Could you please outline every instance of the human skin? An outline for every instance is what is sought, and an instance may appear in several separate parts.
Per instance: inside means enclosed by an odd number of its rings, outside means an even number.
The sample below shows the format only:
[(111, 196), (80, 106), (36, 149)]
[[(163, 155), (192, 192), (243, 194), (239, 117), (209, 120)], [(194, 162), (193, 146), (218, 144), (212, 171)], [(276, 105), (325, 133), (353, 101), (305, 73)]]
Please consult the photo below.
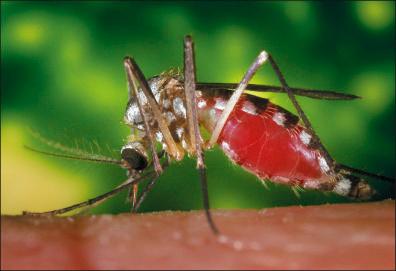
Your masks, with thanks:
[(1, 245), (1, 269), (245, 269), (395, 269), (395, 203), (392, 199), (380, 202), (347, 204), (331, 204), (316, 206), (297, 206), (255, 210), (213, 210), (212, 215), (222, 234), (216, 236), (209, 230), (203, 211), (179, 212), (160, 212), (156, 213), (85, 216), (61, 218), (55, 217), (2, 216)]

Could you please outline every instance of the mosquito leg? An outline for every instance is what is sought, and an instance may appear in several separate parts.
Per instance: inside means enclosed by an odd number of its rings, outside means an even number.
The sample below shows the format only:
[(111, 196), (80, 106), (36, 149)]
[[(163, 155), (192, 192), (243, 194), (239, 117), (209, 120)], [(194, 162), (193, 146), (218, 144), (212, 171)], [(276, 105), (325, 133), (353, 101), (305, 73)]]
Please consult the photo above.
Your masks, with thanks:
[[(140, 184), (134, 184), (132, 185), (131, 185), (128, 191), (127, 203), (128, 202), (132, 204), (132, 207), (135, 206), (137, 198), (138, 190), (138, 185)], [(141, 175), (134, 170), (129, 170), (129, 177), (133, 178), (137, 178)]]
[(204, 167), (204, 163), (202, 155), (202, 140), (199, 129), (198, 119), (196, 105), (195, 88), (196, 90), (196, 80), (194, 56), (194, 45), (191, 36), (186, 36), (184, 42), (184, 88), (186, 100), (186, 107), (189, 136), (190, 136), (190, 143), (193, 151), (197, 156), (197, 167)]
[[(127, 201), (132, 203), (132, 207), (131, 212), (136, 212), (135, 210), (139, 209), (135, 207), (138, 201), (138, 185), (140, 184), (134, 184), (129, 190)], [(164, 150), (159, 151), (157, 154), (160, 159), (164, 156), (165, 152)], [(162, 164), (162, 168), (163, 168), (167, 167), (170, 162), (168, 159)], [(151, 160), (146, 167), (149, 168), (152, 166), (153, 162)], [(136, 175), (136, 177), (139, 177), (141, 175)]]
[(159, 127), (164, 137), (165, 142), (168, 147), (168, 153), (177, 160), (181, 160), (183, 157), (183, 150), (177, 145), (172, 136), (166, 121), (164, 117), (161, 112), (160, 108), (148, 84), (148, 83), (139, 67), (136, 63), (133, 58), (127, 57), (124, 60), (124, 65), (126, 69), (129, 82), (134, 78), (138, 81), (141, 88), (143, 92), (146, 97), (154, 117), (157, 121)]
[(268, 55), (266, 51), (262, 51), (257, 57), (251, 65), (236, 89), (230, 98), (225, 107), (221, 115), (216, 124), (211, 137), (209, 141), (209, 146), (213, 146), (216, 142), (228, 118), (235, 106), (243, 92), (247, 88), (248, 83), (257, 71), (265, 62), (268, 58)]
[(129, 197), (130, 201), (132, 203), (132, 207), (133, 209), (136, 204), (137, 200), (138, 188), (138, 184), (134, 184), (130, 189), (129, 193)]
[(128, 178), (126, 182), (112, 190), (108, 192), (96, 197), (83, 202), (79, 203), (63, 208), (45, 212), (29, 212), (25, 211), (24, 210), (23, 215), (56, 215), (66, 213), (71, 211), (77, 209), (88, 206), (92, 206), (97, 203), (108, 199), (123, 190), (148, 178), (152, 178), (157, 175), (154, 171), (135, 179), (131, 178)]
[(203, 203), (207, 220), (211, 229), (215, 235), (219, 233), (219, 232), (213, 220), (210, 212), (209, 199), (207, 185), (207, 178), (202, 147), (202, 140), (199, 129), (197, 112), (195, 95), (196, 83), (194, 45), (191, 36), (186, 36), (184, 42), (184, 86), (186, 101), (187, 118), (191, 145), (197, 157), (197, 167), (199, 171), (200, 178), (203, 198)]
[[(131, 212), (134, 213), (136, 213), (140, 207), (142, 203), (145, 199), (148, 193), (152, 190), (154, 186), (157, 182), (159, 178), (159, 176), (153, 178), (144, 189), (141, 194), (137, 199), (135, 204), (133, 205), (132, 206)], [(167, 161), (166, 159), (162, 166), (165, 168), (169, 165), (168, 159)]]
[(269, 54), (268, 59), (280, 82), (283, 88), (287, 93), (289, 98), (296, 109), (299, 116), (303, 122), (306, 128), (312, 137), (313, 141), (324, 157), (331, 171), (334, 171), (335, 162), (333, 158), (332, 158), (327, 150), (321, 142), (319, 138), (312, 127), (310, 122), (303, 111), (301, 107), (296, 99), (295, 95), (288, 85), (284, 77), (275, 61), (271, 55)]
[(153, 157), (154, 168), (158, 175), (160, 175), (163, 171), (156, 151), (154, 137), (153, 139), (153, 134), (150, 127), (147, 116), (142, 106), (142, 102), (139, 98), (139, 96), (137, 92), (137, 87), (135, 83), (134, 76), (134, 75), (130, 73), (127, 65), (125, 65), (128, 81), (128, 88), (129, 96), (135, 95), (137, 99), (138, 108), (143, 120), (145, 128), (146, 133)]
[[(129, 202), (132, 202), (132, 206), (131, 211), (132, 213), (136, 213), (139, 208), (141, 204), (144, 200), (146, 196), (145, 194), (146, 194), (152, 189), (147, 189), (147, 185), (146, 187), (142, 192), (142, 196), (138, 197), (138, 187), (137, 189), (138, 184), (131, 186), (129, 193)], [(162, 168), (166, 168), (169, 164), (170, 162), (167, 158), (162, 165)], [(162, 158), (166, 152), (163, 150), (157, 153), (157, 154), (159, 158)], [(153, 181), (159, 179), (155, 177), (149, 184), (149, 186)], [(150, 162), (147, 167), (151, 167), (152, 162)], [(135, 189), (136, 186), (136, 191)]]
[(338, 169), (343, 169), (351, 173), (362, 175), (379, 179), (380, 180), (392, 183), (395, 183), (395, 178), (388, 177), (380, 174), (371, 173), (363, 170), (351, 167), (347, 165), (341, 164), (338, 163), (337, 166)]
[[(303, 96), (314, 99), (337, 100), (349, 100), (360, 99), (361, 97), (356, 95), (338, 92), (334, 90), (322, 90), (312, 89), (298, 88), (292, 87), (294, 88), (290, 88), (294, 93), (296, 95)], [(197, 84), (197, 90), (204, 91), (212, 91), (218, 89), (223, 89), (232, 90), (237, 88), (238, 84), (230, 83), (209, 83), (201, 82)], [(268, 92), (277, 93), (287, 93), (283, 88), (279, 86), (248, 84), (246, 90), (262, 93)]]
[(159, 176), (157, 176), (153, 178), (144, 189), (142, 192), (142, 194), (137, 198), (136, 203), (132, 205), (131, 213), (136, 213), (140, 207), (142, 203), (145, 199), (148, 193), (152, 190), (154, 186), (157, 182), (159, 178)]

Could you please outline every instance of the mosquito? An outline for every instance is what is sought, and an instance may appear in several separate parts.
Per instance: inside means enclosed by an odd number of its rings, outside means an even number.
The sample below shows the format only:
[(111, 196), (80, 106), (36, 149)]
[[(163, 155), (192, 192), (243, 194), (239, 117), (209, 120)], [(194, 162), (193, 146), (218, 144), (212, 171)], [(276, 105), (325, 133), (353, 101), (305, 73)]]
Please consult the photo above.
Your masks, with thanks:
[[(210, 210), (204, 152), (218, 144), (231, 161), (255, 175), (260, 179), (302, 188), (333, 192), (340, 195), (362, 200), (370, 198), (376, 192), (361, 176), (374, 177), (382, 181), (394, 182), (393, 178), (371, 173), (336, 162), (321, 142), (297, 100), (296, 95), (317, 99), (338, 100), (350, 100), (359, 98), (358, 96), (326, 90), (312, 90), (289, 87), (273, 56), (264, 51), (260, 52), (248, 69), (239, 84), (221, 83), (196, 83), (195, 52), (192, 37), (188, 35), (184, 39), (184, 72), (172, 70), (151, 78), (147, 80), (133, 58), (127, 56), (124, 61), (129, 97), (124, 116), (124, 122), (132, 129), (127, 142), (121, 149), (119, 160), (100, 156), (94, 157), (87, 154), (72, 155), (51, 153), (32, 149), (38, 152), (59, 157), (92, 161), (118, 165), (127, 170), (127, 180), (111, 191), (86, 201), (63, 208), (40, 213), (23, 212), (32, 215), (54, 215), (66, 213), (84, 207), (93, 207), (123, 190), (129, 189), (128, 197), (132, 204), (131, 212), (136, 212), (147, 195), (171, 161), (181, 161), (185, 155), (196, 157), (201, 186), (204, 210), (211, 231), (217, 235), (219, 231), (212, 218)], [(295, 115), (266, 99), (244, 93), (246, 91), (286, 93), (298, 113)], [(249, 83), (256, 72), (266, 61), (270, 64), (280, 82), (280, 86), (257, 85)], [(206, 129), (211, 135), (210, 140), (204, 140), (200, 133), (200, 127)], [(138, 196), (138, 184), (145, 180), (150, 180)], [(59, 150), (66, 150), (56, 145)]]

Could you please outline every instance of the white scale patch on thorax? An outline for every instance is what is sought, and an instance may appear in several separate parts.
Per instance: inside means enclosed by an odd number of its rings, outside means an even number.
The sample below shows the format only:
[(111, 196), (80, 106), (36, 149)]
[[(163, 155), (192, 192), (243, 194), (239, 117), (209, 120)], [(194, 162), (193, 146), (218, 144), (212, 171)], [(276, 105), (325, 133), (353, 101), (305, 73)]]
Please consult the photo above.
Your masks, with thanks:
[(183, 103), (183, 100), (179, 97), (177, 97), (173, 99), (173, 108), (176, 115), (180, 117), (186, 118), (186, 109)]
[(156, 131), (156, 139), (158, 142), (162, 142), (163, 140), (163, 134), (162, 133), (158, 131), (157, 133)]
[(207, 104), (205, 100), (199, 100), (197, 106), (198, 104), (198, 108), (204, 108)]
[(154, 97), (156, 98), (154, 99), (158, 102), (156, 103), (160, 103), (161, 93), (157, 92), (158, 93), (155, 93)]
[(187, 150), (188, 149), (188, 145), (185, 139), (183, 139), (181, 143), (182, 143), (182, 147)]
[(170, 100), (168, 99), (164, 99), (162, 103), (162, 104), (165, 109), (169, 109), (171, 105)]
[(154, 96), (157, 103), (159, 103), (161, 94), (160, 87), (160, 83), (161, 79), (159, 78), (154, 78), (149, 81), (149, 86)]
[(142, 122), (143, 120), (138, 107), (137, 103), (132, 103), (128, 108), (126, 113), (125, 116), (127, 123), (133, 125), (133, 124)]
[(142, 90), (139, 90), (137, 93), (137, 98), (138, 98), (140, 103), (143, 105), (147, 104), (147, 99), (145, 95)]
[[(144, 107), (148, 105), (148, 101), (142, 89), (138, 89), (137, 94), (137, 96), (132, 99), (130, 104), (126, 111), (125, 115), (125, 119), (128, 124), (141, 126), (140, 123), (142, 123), (143, 119), (140, 113), (138, 102)], [(156, 78), (149, 80), (149, 86), (158, 104), (160, 101), (161, 94), (160, 87), (160, 80)]]
[(180, 127), (179, 127), (177, 128), (176, 129), (176, 134), (180, 140), (182, 137), (184, 132), (184, 128)]
[(171, 111), (168, 111), (164, 114), (166, 114), (166, 118), (168, 123), (168, 125), (172, 123), (174, 121), (176, 121), (176, 117), (175, 116)]

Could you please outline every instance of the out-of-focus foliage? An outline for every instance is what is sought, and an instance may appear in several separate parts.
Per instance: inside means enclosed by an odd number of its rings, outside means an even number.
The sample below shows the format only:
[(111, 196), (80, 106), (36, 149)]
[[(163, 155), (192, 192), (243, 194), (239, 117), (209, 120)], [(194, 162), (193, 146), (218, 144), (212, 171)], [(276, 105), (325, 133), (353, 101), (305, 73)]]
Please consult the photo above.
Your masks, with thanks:
[[(367, 170), (393, 176), (395, 167), (394, 112), (395, 108), (394, 77), (394, 2), (342, 2), (338, 3), (302, 2), (144, 2), (31, 2), (1, 1), (1, 213), (16, 214), (26, 209), (40, 211), (56, 208), (87, 199), (110, 189), (125, 180), (125, 172), (117, 167), (49, 157), (30, 152), (23, 148), (24, 144), (48, 150), (28, 133), (29, 128), (63, 144), (117, 157), (120, 149), (129, 132), (122, 119), (127, 99), (126, 81), (122, 63), (124, 55), (133, 55), (148, 78), (171, 67), (182, 66), (182, 42), (184, 34), (192, 34), (195, 40), (198, 81), (238, 82), (253, 59), (261, 49), (266, 49), (276, 58), (290, 85), (309, 88), (334, 89), (363, 96), (362, 100), (338, 102), (299, 99), (324, 143), (338, 161)], [(268, 190), (253, 176), (234, 165), (216, 148), (206, 153), (211, 206), (215, 208), (260, 208), (274, 206), (349, 201), (343, 198), (317, 192), (302, 192), (299, 199), (288, 187), (270, 184)], [(183, 162), (171, 164), (142, 207), (142, 211), (201, 209), (201, 194), (194, 160), (187, 158)], [(124, 193), (97, 208), (93, 212), (119, 212), (128, 210)], [(253, 83), (278, 84), (273, 72), (266, 66), (254, 77)], [(290, 103), (281, 95), (269, 94), (270, 98), (291, 110)], [(382, 198), (389, 197), (391, 187), (374, 183)]]

